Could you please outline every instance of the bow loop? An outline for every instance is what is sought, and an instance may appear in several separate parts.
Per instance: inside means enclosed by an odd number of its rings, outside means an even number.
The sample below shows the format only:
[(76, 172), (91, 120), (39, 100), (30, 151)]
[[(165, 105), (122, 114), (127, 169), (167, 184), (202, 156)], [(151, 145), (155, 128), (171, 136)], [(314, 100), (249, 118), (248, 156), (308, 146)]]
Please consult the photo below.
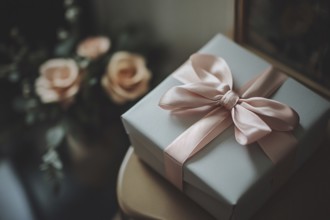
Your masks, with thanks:
[[(194, 73), (196, 74), (199, 81), (190, 83), (172, 88), (164, 94), (160, 101), (159, 105), (166, 110), (178, 111), (185, 110), (189, 110), (206, 106), (215, 106), (226, 103), (225, 105), (230, 106), (233, 101), (229, 96), (225, 96), (232, 87), (233, 82), (230, 70), (226, 62), (221, 58), (205, 54), (195, 54), (190, 57), (190, 62)], [(236, 105), (237, 99), (235, 103)]]
[(288, 131), (292, 130), (297, 126), (299, 121), (299, 117), (297, 113), (289, 106), (274, 100), (269, 99), (260, 97), (254, 97), (247, 99), (241, 99), (240, 105), (245, 108), (259, 115), (260, 118), (272, 128), (272, 130), (281, 131)]
[(197, 83), (192, 83), (174, 87), (169, 90), (164, 94), (160, 100), (159, 104), (163, 109), (175, 111), (188, 109), (192, 109), (201, 107), (206, 106), (217, 106), (217, 100), (221, 99), (222, 95), (218, 89), (224, 90), (218, 83), (206, 82), (199, 82)]
[(216, 82), (223, 83), (228, 85), (231, 89), (233, 84), (232, 75), (230, 69), (225, 60), (219, 57), (214, 56), (206, 54), (193, 54), (190, 58), (191, 64), (195, 73), (199, 78), (201, 81), (206, 82)]
[(211, 107), (221, 105), (228, 106), (229, 110), (235, 105), (238, 100), (238, 96), (234, 96), (235, 101), (230, 98), (236, 93), (233, 93), (228, 84), (217, 82), (196, 82), (198, 83), (193, 83), (177, 86), (170, 89), (161, 97), (159, 104), (163, 109), (175, 111), (193, 109), (206, 106), (210, 106)]
[(272, 130), (279, 131), (288, 131), (293, 130), (298, 123), (299, 119), (298, 115), (293, 109), (286, 105), (282, 103), (272, 100), (260, 97), (255, 97), (247, 99), (239, 99), (240, 103), (234, 107), (231, 113), (233, 121), (235, 125), (235, 135), (236, 139), (240, 144), (245, 145), (252, 143), (259, 140), (270, 133)]

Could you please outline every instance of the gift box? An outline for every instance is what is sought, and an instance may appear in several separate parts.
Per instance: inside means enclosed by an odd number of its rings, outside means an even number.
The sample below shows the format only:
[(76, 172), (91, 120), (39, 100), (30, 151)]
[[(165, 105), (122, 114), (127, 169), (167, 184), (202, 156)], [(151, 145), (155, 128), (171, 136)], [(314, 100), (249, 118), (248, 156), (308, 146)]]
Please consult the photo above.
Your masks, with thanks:
[[(185, 194), (218, 219), (248, 219), (288, 178), (295, 171), (309, 158), (318, 146), (325, 133), (325, 129), (329, 116), (330, 103), (325, 99), (293, 79), (289, 78), (268, 98), (287, 104), (297, 112), (300, 118), (299, 125), (292, 133), (298, 141), (294, 154), (284, 155), (293, 163), (274, 163), (260, 147), (258, 143), (253, 143), (243, 146), (237, 142), (232, 125), (212, 140), (199, 152), (185, 162), (182, 169), (183, 175), (183, 193)], [(181, 115), (174, 115), (170, 112), (159, 107), (160, 99), (169, 89), (184, 84), (172, 75), (168, 77), (122, 116), (123, 123), (137, 155), (161, 175), (167, 178), (164, 166), (164, 151), (174, 140), (205, 115), (204, 111)], [(203, 54), (210, 54), (224, 59), (232, 72), (233, 82), (236, 88), (241, 87), (266, 69), (271, 68), (270, 64), (241, 47), (225, 37), (219, 34), (209, 41), (198, 53)], [(191, 71), (185, 64), (176, 70), (175, 74), (179, 72)], [(273, 144), (281, 146), (281, 140), (274, 139)]]

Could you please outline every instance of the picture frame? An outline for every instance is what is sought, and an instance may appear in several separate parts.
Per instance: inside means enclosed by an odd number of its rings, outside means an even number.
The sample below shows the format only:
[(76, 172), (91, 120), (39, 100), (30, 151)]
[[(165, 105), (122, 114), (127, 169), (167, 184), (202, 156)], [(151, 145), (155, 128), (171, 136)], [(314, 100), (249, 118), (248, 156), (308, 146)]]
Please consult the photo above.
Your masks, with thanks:
[(330, 98), (330, 2), (326, 0), (298, 0), (235, 0), (234, 39), (238, 44), (255, 53), (300, 82), (315, 91), (329, 100)]

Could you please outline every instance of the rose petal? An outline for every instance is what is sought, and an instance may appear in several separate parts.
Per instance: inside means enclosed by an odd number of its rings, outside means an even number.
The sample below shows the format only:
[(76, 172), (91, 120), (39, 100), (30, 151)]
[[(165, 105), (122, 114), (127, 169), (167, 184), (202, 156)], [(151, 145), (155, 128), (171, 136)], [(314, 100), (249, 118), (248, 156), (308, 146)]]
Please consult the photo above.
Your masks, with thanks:
[(56, 102), (60, 100), (60, 97), (58, 93), (54, 90), (48, 89), (44, 87), (38, 87), (36, 88), (36, 92), (40, 97), (41, 101), (44, 103), (49, 103)]

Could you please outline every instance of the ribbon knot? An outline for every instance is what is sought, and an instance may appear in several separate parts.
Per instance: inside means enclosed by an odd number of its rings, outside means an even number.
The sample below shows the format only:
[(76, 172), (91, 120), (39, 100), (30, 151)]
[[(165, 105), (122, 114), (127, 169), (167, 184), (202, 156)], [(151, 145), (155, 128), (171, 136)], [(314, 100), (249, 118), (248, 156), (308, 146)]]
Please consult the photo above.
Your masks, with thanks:
[(227, 110), (231, 110), (237, 103), (239, 99), (239, 97), (234, 91), (230, 90), (228, 90), (222, 97), (218, 102), (219, 105), (224, 106)]

